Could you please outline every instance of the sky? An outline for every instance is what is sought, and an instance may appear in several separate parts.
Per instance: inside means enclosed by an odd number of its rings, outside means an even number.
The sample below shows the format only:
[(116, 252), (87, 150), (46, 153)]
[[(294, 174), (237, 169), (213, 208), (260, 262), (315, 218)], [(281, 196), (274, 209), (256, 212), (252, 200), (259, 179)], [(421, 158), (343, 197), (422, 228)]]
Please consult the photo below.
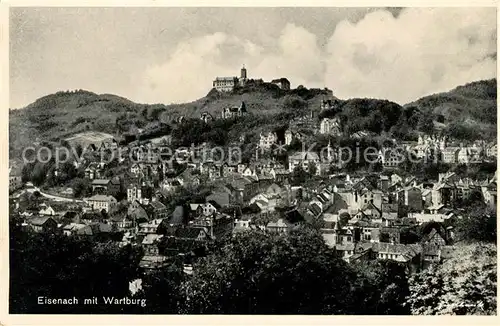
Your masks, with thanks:
[(300, 85), (332, 89), (335, 96), (342, 99), (358, 97), (387, 99), (404, 105), (423, 96), (448, 90), (472, 81), (496, 77), (496, 8), (129, 8), (85, 8), (69, 7), (23, 8), (10, 8), (10, 108), (21, 108), (42, 96), (63, 90), (85, 89), (99, 94), (108, 93), (119, 95), (139, 103), (180, 103), (193, 101), (206, 95), (212, 87), (212, 80), (218, 76), (238, 76), (243, 63), (248, 71), (248, 77), (269, 80), (282, 77), (289, 78), (292, 88)]

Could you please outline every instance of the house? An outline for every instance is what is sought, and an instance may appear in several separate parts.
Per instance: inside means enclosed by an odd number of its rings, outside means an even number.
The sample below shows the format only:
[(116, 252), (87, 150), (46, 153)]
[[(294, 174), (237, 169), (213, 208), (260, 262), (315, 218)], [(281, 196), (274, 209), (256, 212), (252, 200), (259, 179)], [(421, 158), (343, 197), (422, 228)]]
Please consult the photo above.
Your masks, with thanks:
[(186, 216), (187, 216), (187, 208), (186, 210), (184, 206), (179, 205), (175, 207), (168, 221), (169, 224), (174, 226), (183, 224)]
[(475, 159), (478, 155), (475, 150), (474, 148), (469, 147), (465, 147), (461, 144), (460, 148), (457, 153), (457, 163), (462, 164), (467, 164), (474, 163)]
[(386, 259), (407, 264), (415, 269), (420, 266), (420, 258), (422, 251), (421, 246), (417, 244), (413, 244), (407, 245), (402, 244), (384, 243), (381, 242), (377, 243), (373, 243), (372, 249), (378, 259)]
[(138, 232), (141, 234), (156, 234), (160, 233), (161, 229), (160, 227), (164, 222), (165, 224), (164, 219), (155, 219), (148, 222), (140, 223)]
[(292, 173), (296, 167), (300, 166), (305, 172), (310, 172), (310, 166), (314, 166), (316, 170), (315, 173), (316, 175), (320, 175), (321, 171), (320, 166), (320, 159), (317, 153), (313, 152), (305, 151), (300, 151), (290, 155), (288, 159), (289, 163), (289, 167), (288, 172)]
[(221, 169), (221, 165), (212, 162), (208, 162), (205, 164), (203, 164), (203, 167), (201, 173), (207, 174), (209, 179), (216, 179), (221, 177), (222, 176)]
[(431, 196), (432, 202), (435, 207), (443, 205), (448, 206), (452, 204), (452, 202), (456, 197), (456, 187), (449, 182), (441, 182), (434, 185), (433, 189), (431, 191)]
[(397, 148), (384, 148), (380, 150), (379, 149), (378, 157), (378, 161), (382, 164), (384, 168), (393, 168), (397, 167), (402, 163), (404, 162), (405, 158), (404, 154)]
[(457, 163), (458, 161), (458, 154), (461, 148), (459, 147), (445, 147), (441, 152), (442, 161), (445, 163)]
[(414, 218), (418, 224), (421, 224), (431, 222), (443, 222), (449, 218), (449, 216), (445, 214), (435, 213), (409, 213), (408, 216), (410, 218)]
[(277, 85), (280, 89), (288, 91), (289, 89), (290, 91), (290, 83), (288, 79), (286, 78), (279, 78), (277, 79), (273, 79), (271, 82), (272, 84)]
[(347, 260), (354, 254), (355, 238), (355, 234), (353, 229), (346, 227), (341, 227), (338, 221), (333, 229), (322, 229), (321, 232), (326, 244), (330, 247), (334, 248), (339, 256), (345, 260)]
[(339, 135), (342, 131), (340, 121), (337, 117), (333, 117), (335, 118), (325, 118), (321, 120), (320, 125), (320, 131), (319, 129), (320, 134)]
[(486, 153), (487, 157), (497, 157), (498, 150), (496, 141), (487, 145), (486, 149)]
[(142, 202), (147, 192), (143, 192), (143, 187), (137, 184), (133, 183), (132, 183), (127, 186), (127, 201), (131, 203), (132, 202), (136, 200)]
[(496, 208), (497, 202), (497, 193), (496, 182), (492, 182), (488, 184), (486, 184), (481, 186), (481, 192), (483, 196), (484, 200), (484, 201), (488, 206), (492, 208)]
[(225, 162), (222, 166), (222, 176), (225, 176), (223, 177), (229, 176), (235, 173), (237, 173), (238, 169), (238, 167), (236, 164), (232, 164)]
[(162, 203), (160, 201), (154, 200), (155, 201), (151, 201), (147, 206), (148, 211), (149, 210), (151, 218), (154, 219), (163, 219), (167, 218), (168, 212), (167, 207)]
[(361, 208), (356, 216), (358, 216), (358, 214), (361, 214), (370, 218), (371, 221), (375, 221), (379, 222), (382, 221), (382, 212), (381, 207), (377, 207), (373, 202), (369, 201)]
[(39, 212), (40, 215), (51, 216), (55, 216), (56, 214), (56, 210), (49, 205), (43, 204), (40, 205), (41, 208)]
[(85, 174), (85, 178), (92, 180), (101, 178), (103, 176), (103, 172), (105, 165), (105, 163), (101, 162), (91, 162), (87, 167), (84, 172)]
[(213, 191), (210, 195), (206, 197), (206, 201), (209, 202), (213, 201), (214, 202), (220, 207), (225, 207), (230, 205), (231, 199), (230, 193), (229, 193), (225, 191)]
[(243, 175), (243, 171), (247, 168), (247, 164), (241, 163), (240, 162), (237, 166), (237, 173), (241, 175), (242, 173)]
[(345, 191), (340, 194), (348, 204), (349, 211), (353, 213), (357, 213), (360, 209), (364, 208), (367, 203), (373, 203), (374, 206), (380, 210), (382, 206), (383, 192), (378, 189), (374, 187), (366, 180), (362, 180), (354, 185), (350, 189)]
[(304, 138), (304, 135), (301, 133), (297, 131), (292, 131), (291, 129), (287, 129), (285, 132), (284, 137), (285, 135), (285, 145), (290, 145), (294, 139), (301, 140), (305, 139)]
[(159, 243), (164, 239), (163, 235), (153, 234), (147, 234), (142, 240), (141, 244), (144, 249), (144, 255), (141, 260), (139, 264), (140, 267), (146, 270), (151, 270), (163, 267), (168, 263), (167, 257), (159, 254)]
[(257, 176), (257, 172), (256, 168), (252, 166), (249, 166), (245, 168), (241, 174), (246, 177), (255, 177)]
[(329, 203), (328, 204), (326, 208), (323, 212), (322, 215), (322, 219), (326, 222), (336, 222), (339, 220), (340, 214), (341, 214), (348, 211), (348, 206), (345, 200), (337, 193), (333, 193)]
[(398, 202), (403, 205), (406, 205), (411, 211), (418, 212), (422, 211), (423, 207), (422, 193), (421, 189), (414, 186), (409, 186), (401, 190), (398, 194)]
[(127, 232), (134, 233), (135, 225), (134, 221), (131, 217), (127, 216), (112, 216), (110, 219), (110, 223), (114, 226), (115, 226), (118, 231), (123, 232)]
[(246, 104), (242, 101), (240, 105), (241, 106), (227, 107), (222, 110), (222, 114), (221, 114), (223, 119), (229, 119), (239, 117), (241, 117), (247, 114)]
[(192, 203), (188, 205), (189, 212), (189, 216), (192, 217), (196, 217), (203, 216), (203, 203)]
[(96, 222), (88, 224), (91, 228), (92, 229), (92, 233), (94, 236), (105, 235), (109, 235), (118, 231), (117, 227), (113, 224), (111, 223)]
[(46, 217), (38, 217), (32, 218), (28, 220), (28, 224), (34, 232), (39, 233), (56, 233), (57, 229), (57, 223), (53, 218), (49, 216), (44, 216)]
[(135, 164), (132, 164), (130, 168), (130, 172), (135, 175), (139, 175), (140, 174), (142, 170), (142, 166), (138, 163), (133, 163)]
[(216, 201), (211, 200), (211, 201), (205, 203), (201, 205), (203, 213), (203, 215), (208, 216), (210, 216), (214, 214), (221, 208), (220, 205), (215, 202)]
[(432, 230), (427, 234), (423, 236), (422, 242), (428, 245), (444, 246), (446, 245), (446, 241), (445, 239), (436, 228), (432, 228)]
[(91, 184), (93, 193), (102, 194), (116, 195), (120, 190), (121, 185), (120, 184), (120, 180), (116, 177), (117, 178), (109, 179), (94, 179)]
[(147, 234), (143, 239), (141, 243), (144, 249), (144, 254), (147, 256), (154, 256), (159, 255), (159, 251), (158, 244), (163, 237), (163, 235), (155, 234)]
[(175, 178), (171, 179), (165, 179), (160, 185), (163, 190), (169, 192), (174, 192), (180, 189), (184, 185), (184, 181), (180, 178)]
[(138, 200), (134, 200), (128, 207), (127, 211), (127, 215), (131, 218), (138, 221), (148, 221), (152, 219), (152, 218), (149, 211), (146, 207), (147, 207), (147, 205)]
[(64, 226), (63, 225), (62, 231), (64, 235), (69, 236), (93, 236), (92, 229), (89, 225), (77, 223), (71, 223)]
[(266, 230), (270, 232), (281, 233), (286, 233), (291, 226), (285, 219), (281, 218), (280, 217), (277, 221), (273, 221), (269, 222), (266, 226)]
[(278, 141), (278, 137), (276, 133), (274, 132), (267, 132), (269, 133), (260, 134), (259, 147), (259, 148), (264, 149), (270, 149), (275, 143), (276, 145)]
[(22, 187), (23, 183), (22, 184), (21, 171), (18, 169), (11, 167), (9, 167), (9, 192), (12, 192), (17, 190)]
[(234, 222), (233, 233), (235, 233), (243, 231), (251, 230), (251, 224), (250, 226), (251, 219), (247, 217), (243, 217), (240, 219), (235, 219)]
[(202, 227), (188, 226), (184, 227), (181, 227), (176, 229), (174, 233), (174, 237), (177, 239), (192, 241), (203, 241), (209, 238), (210, 237), (206, 228)]
[(93, 210), (99, 211), (103, 211), (103, 210), (109, 213), (114, 210), (117, 204), (117, 200), (112, 196), (102, 195), (95, 195), (91, 197), (84, 200), (87, 203), (91, 206)]

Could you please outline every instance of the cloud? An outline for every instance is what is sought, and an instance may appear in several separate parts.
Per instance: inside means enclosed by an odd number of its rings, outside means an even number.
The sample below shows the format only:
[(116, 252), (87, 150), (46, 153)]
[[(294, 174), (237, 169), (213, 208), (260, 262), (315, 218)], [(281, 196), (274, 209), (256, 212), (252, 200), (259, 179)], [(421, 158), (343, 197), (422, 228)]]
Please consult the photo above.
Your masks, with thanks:
[(247, 52), (258, 51), (257, 47), (242, 41), (235, 37), (221, 32), (196, 38), (179, 43), (167, 61), (161, 64), (150, 66), (139, 79), (135, 97), (144, 102), (153, 103), (164, 103), (192, 101), (206, 94), (210, 90), (213, 77), (219, 75), (234, 75), (235, 71), (230, 66), (229, 62), (239, 55), (243, 55)]
[(274, 48), (266, 48), (247, 40), (223, 33), (216, 33), (190, 39), (180, 43), (166, 61), (162, 64), (150, 66), (139, 79), (135, 98), (143, 102), (164, 103), (192, 101), (207, 94), (211, 87), (213, 79), (217, 76), (239, 76), (239, 70), (243, 64), (247, 67), (249, 78), (261, 78), (268, 81), (278, 77), (288, 77), (295, 86), (302, 84), (309, 86), (314, 85), (319, 86), (323, 84), (324, 68), (321, 51), (318, 46), (316, 36), (303, 28), (292, 24), (287, 24), (283, 30)]
[(355, 23), (347, 19), (338, 23), (330, 33), (325, 46), (320, 46), (316, 35), (305, 28), (291, 23), (286, 24), (272, 46), (260, 44), (227, 33), (215, 33), (189, 39), (177, 44), (165, 62), (151, 66), (138, 77), (135, 100), (151, 103), (166, 103), (191, 101), (208, 94), (215, 76), (238, 76), (241, 65), (245, 63), (250, 78), (261, 78), (268, 80), (279, 77), (287, 77), (295, 87), (301, 84), (307, 87), (330, 87), (338, 98), (368, 97), (388, 99), (403, 104), (432, 93), (448, 90), (471, 81), (496, 77), (496, 11), (491, 8), (442, 8), (438, 9), (422, 8), (406, 8), (394, 15), (390, 10), (380, 10), (369, 13)]
[(324, 69), (323, 55), (321, 50), (318, 45), (317, 37), (304, 28), (291, 24), (287, 24), (283, 30), (278, 40), (279, 50), (274, 54), (269, 54), (263, 58), (256, 68), (256, 72), (266, 79), (270, 79), (278, 77), (286, 77), (290, 79), (293, 88), (303, 83), (304, 86), (312, 87), (323, 84)]
[(456, 86), (480, 79), (492, 78), (496, 76), (496, 11), (491, 8), (472, 9), (468, 8), (443, 8), (439, 9), (419, 8), (404, 9), (396, 18), (388, 11), (382, 10), (367, 14), (364, 18), (355, 24), (345, 21), (338, 24), (327, 45), (327, 52), (325, 82), (339, 98), (364, 97), (386, 98), (404, 104), (427, 94), (448, 90)]

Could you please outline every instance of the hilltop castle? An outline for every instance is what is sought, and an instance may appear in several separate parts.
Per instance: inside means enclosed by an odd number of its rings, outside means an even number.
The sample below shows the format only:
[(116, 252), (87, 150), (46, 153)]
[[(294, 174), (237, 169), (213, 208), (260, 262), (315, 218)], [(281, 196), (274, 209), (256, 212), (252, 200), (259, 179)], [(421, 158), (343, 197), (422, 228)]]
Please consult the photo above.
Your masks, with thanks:
[(236, 77), (216, 77), (216, 78), (213, 82), (213, 89), (214, 87), (217, 91), (224, 92), (228, 92), (233, 90), (237, 85), (242, 86), (246, 85), (247, 79), (247, 71), (244, 65), (241, 69), (239, 78), (235, 76)]
[[(216, 77), (213, 83), (213, 88), (220, 92), (229, 92), (233, 90), (237, 86), (243, 87), (249, 83), (249, 79), (247, 77), (247, 70), (243, 64), (243, 66), (240, 71), (240, 77)], [(290, 82), (285, 78), (279, 78), (271, 81), (270, 83), (276, 85), (284, 90), (290, 90)], [(250, 80), (251, 83), (262, 84), (264, 80), (260, 79), (258, 80)]]

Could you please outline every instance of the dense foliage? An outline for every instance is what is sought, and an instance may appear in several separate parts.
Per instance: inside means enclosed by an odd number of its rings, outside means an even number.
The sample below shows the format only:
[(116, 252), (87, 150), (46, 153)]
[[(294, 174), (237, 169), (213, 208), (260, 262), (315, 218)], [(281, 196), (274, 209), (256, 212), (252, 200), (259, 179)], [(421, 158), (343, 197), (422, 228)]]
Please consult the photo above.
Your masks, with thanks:
[[(176, 313), (309, 314), (396, 314), (407, 313), (403, 306), (405, 294), (408, 290), (405, 267), (389, 262), (378, 262), (352, 267), (336, 256), (336, 252), (325, 245), (320, 235), (313, 230), (301, 230), (288, 235), (268, 234), (256, 231), (240, 234), (210, 249), (211, 254), (196, 261), (193, 276), (182, 273), (182, 264), (176, 263), (140, 277), (138, 263), (142, 254), (133, 247), (127, 246), (121, 248), (111, 243), (93, 243), (87, 240), (61, 236), (49, 236), (23, 232), (14, 224), (11, 230), (11, 274), (10, 305), (12, 313), (131, 313), (138, 312), (171, 314)], [(129, 296), (129, 282), (141, 277), (143, 286), (133, 298), (146, 299), (147, 307), (139, 307), (104, 305), (80, 305), (76, 306), (38, 305), (36, 300), (40, 295), (55, 298), (86, 298), (108, 296), (122, 297)]]
[[(124, 297), (129, 294), (129, 282), (139, 276), (138, 264), (141, 256), (141, 251), (131, 246), (119, 247), (116, 243), (108, 242), (101, 243), (83, 239), (70, 238), (63, 236), (35, 234), (21, 231), (17, 223), (11, 223), (10, 246), (10, 313), (113, 313), (134, 312), (125, 306), (99, 305), (83, 305), (83, 298), (87, 298), (109, 296)], [(50, 298), (69, 298), (76, 297), (82, 300), (79, 305), (41, 305), (37, 303), (38, 298), (43, 296)]]
[(496, 314), (497, 273), (496, 268), (497, 262), (496, 249), (494, 245), (473, 244), (473, 245), (456, 247), (452, 253), (450, 258), (441, 265), (435, 265), (410, 278), (410, 294), (407, 304), (410, 308), (412, 314), (420, 315), (449, 314), (461, 315), (469, 314), (492, 315)]

